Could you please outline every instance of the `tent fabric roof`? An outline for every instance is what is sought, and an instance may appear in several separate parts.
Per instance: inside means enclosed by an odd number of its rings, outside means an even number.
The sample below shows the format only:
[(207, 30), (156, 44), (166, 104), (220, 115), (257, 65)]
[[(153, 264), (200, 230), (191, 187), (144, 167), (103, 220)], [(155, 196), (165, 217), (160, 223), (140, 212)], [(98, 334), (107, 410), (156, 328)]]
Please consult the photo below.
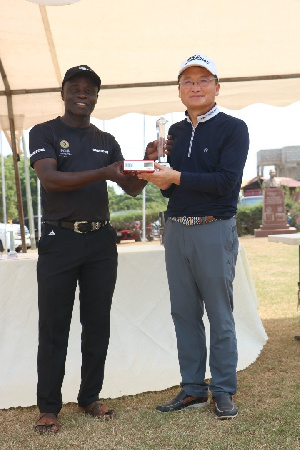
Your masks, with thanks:
[[(8, 116), (14, 114), (16, 129), (25, 128), (57, 116), (62, 113), (63, 107), (59, 92), (62, 78), (67, 69), (78, 64), (88, 64), (101, 76), (103, 86), (93, 115), (101, 119), (107, 119), (131, 112), (157, 115), (185, 110), (178, 97), (176, 82), (179, 65), (183, 60), (199, 51), (208, 55), (216, 61), (222, 83), (218, 104), (229, 109), (239, 109), (253, 103), (266, 103), (278, 106), (284, 106), (300, 100), (300, 63), (298, 49), (300, 38), (300, 0), (290, 0), (283, 3), (277, 0), (227, 0), (213, 0), (209, 2), (173, 0), (142, 2), (138, 0), (81, 0), (71, 5), (46, 7), (23, 0), (0, 0), (1, 18), (0, 41), (1, 74), (0, 83), (0, 130), (8, 126)], [(10, 113), (7, 108), (7, 97), (11, 99)]]

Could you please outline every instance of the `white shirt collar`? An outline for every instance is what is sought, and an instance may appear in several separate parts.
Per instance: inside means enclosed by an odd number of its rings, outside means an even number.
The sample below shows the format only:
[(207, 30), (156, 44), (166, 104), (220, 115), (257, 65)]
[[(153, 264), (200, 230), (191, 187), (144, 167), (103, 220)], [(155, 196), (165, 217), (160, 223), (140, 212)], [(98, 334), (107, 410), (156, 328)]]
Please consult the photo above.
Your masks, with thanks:
[[(217, 104), (215, 104), (212, 109), (207, 112), (203, 115), (201, 115), (197, 116), (197, 123), (202, 122), (208, 121), (209, 120), (220, 112), (218, 107)], [(186, 114), (186, 118), (188, 122), (192, 123), (187, 111), (184, 113)]]

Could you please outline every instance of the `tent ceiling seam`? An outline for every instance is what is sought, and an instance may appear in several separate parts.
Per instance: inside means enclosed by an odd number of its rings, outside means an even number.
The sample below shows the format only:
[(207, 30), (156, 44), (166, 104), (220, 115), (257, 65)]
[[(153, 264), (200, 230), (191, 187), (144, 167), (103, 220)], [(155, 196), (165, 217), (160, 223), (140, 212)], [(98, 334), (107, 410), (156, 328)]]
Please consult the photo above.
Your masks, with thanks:
[[(251, 77), (233, 77), (221, 78), (219, 79), (220, 83), (233, 82), (263, 81), (300, 78), (300, 73), (295, 74), (275, 75), (249, 76)], [(122, 84), (108, 85), (102, 85), (100, 90), (121, 89), (131, 88), (152, 87), (158, 87), (178, 85), (178, 81), (166, 81), (164, 82), (155, 82), (133, 83)], [(53, 93), (61, 91), (61, 87), (51, 88), (29, 89), (22, 89), (10, 90), (11, 95), (37, 94), (42, 93)], [(6, 95), (6, 91), (0, 91), (0, 96)]]
[(57, 58), (57, 54), (56, 51), (49, 21), (46, 8), (47, 7), (39, 5), (39, 7), (43, 23), (46, 36), (51, 56), (54, 67), (57, 80), (60, 86), (62, 82), (62, 80), (61, 74)]

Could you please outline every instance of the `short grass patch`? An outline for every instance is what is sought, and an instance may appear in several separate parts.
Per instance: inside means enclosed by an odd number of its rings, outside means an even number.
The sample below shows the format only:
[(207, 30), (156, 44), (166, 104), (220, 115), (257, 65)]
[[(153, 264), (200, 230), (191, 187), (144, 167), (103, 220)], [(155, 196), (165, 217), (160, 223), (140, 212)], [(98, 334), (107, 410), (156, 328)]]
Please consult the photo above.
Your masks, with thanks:
[(297, 301), (298, 263), (298, 247), (267, 242), (267, 238), (246, 237), (239, 238), (247, 253), (259, 301), (259, 312), (269, 339), (256, 361), (243, 371), (238, 372), (238, 391), (234, 399), (239, 408), (239, 414), (236, 419), (229, 421), (218, 421), (215, 417), (212, 404), (204, 408), (194, 408), (167, 414), (155, 412), (155, 406), (169, 399), (177, 394), (180, 387), (176, 386), (161, 392), (148, 392), (138, 395), (104, 400), (117, 411), (118, 417), (111, 421), (96, 420), (79, 412), (76, 403), (65, 404), (59, 416), (62, 427), (61, 432), (56, 435), (38, 435), (32, 430), (38, 415), (37, 407), (23, 408), (13, 408), (0, 411), (0, 450), (50, 449), (48, 450), (89, 449), (145, 449), (236, 450), (243, 449), (256, 450), (266, 449), (299, 450), (299, 342), (294, 339), (295, 334), (300, 333), (299, 318), (296, 308)]

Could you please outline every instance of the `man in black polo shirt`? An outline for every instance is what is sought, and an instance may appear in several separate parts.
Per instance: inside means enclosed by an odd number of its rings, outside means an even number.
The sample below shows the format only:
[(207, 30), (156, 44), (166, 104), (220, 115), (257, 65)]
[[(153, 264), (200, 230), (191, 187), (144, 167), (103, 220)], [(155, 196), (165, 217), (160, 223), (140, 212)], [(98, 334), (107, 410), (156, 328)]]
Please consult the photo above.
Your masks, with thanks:
[[(121, 171), (123, 158), (119, 144), (112, 135), (101, 131), (90, 123), (90, 116), (97, 102), (101, 82), (99, 76), (87, 66), (83, 65), (67, 70), (63, 81), (61, 95), (65, 105), (65, 111), (63, 116), (35, 126), (30, 132), (31, 164), (42, 184), (43, 229), (39, 247), (39, 257), (37, 267), (39, 316), (38, 378), (37, 399), (40, 415), (35, 430), (39, 432), (51, 431), (56, 433), (60, 427), (56, 417), (62, 406), (61, 388), (64, 376), (69, 331), (76, 288), (78, 281), (80, 294), (80, 318), (82, 326), (82, 355), (81, 384), (78, 396), (78, 405), (85, 412), (95, 417), (111, 418), (114, 411), (98, 401), (103, 382), (104, 368), (110, 333), (110, 311), (117, 273), (116, 233), (109, 223), (109, 212), (106, 180), (117, 182), (128, 194), (135, 196), (140, 193), (147, 182), (140, 180), (133, 174), (124, 175)], [(153, 158), (152, 149), (147, 148), (148, 159)]]
[[(157, 410), (163, 412), (178, 410), (191, 406), (198, 407), (209, 405), (209, 388), (213, 396), (215, 413), (220, 420), (237, 416), (237, 408), (232, 399), (237, 387), (236, 369), (237, 365), (237, 349), (233, 309), (232, 286), (238, 249), (238, 242), (235, 216), (242, 175), (247, 156), (249, 141), (247, 126), (243, 121), (220, 112), (215, 102), (220, 89), (216, 65), (211, 59), (201, 54), (195, 54), (182, 63), (178, 74), (179, 96), (186, 107), (186, 120), (172, 125), (168, 131), (173, 140), (172, 152), (168, 158), (171, 168), (155, 165), (160, 170), (152, 174), (139, 174), (140, 178), (152, 182), (161, 188), (163, 195), (169, 199), (164, 237), (167, 272), (170, 290), (172, 316), (176, 331), (180, 367), (182, 378), (182, 389), (177, 396), (164, 404), (157, 406)], [(204, 305), (210, 322), (210, 368), (212, 377), (209, 386), (205, 381), (207, 352), (205, 331), (203, 321)]]

